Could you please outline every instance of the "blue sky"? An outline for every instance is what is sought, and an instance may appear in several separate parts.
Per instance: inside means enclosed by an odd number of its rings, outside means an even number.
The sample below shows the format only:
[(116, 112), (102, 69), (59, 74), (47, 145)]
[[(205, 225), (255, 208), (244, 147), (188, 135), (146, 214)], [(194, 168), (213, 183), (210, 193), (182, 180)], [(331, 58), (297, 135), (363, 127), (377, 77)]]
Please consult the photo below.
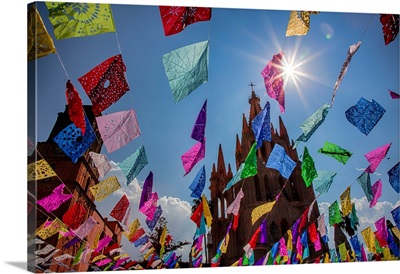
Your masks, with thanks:
[[(399, 196), (389, 184), (386, 172), (399, 161), (399, 101), (390, 98), (387, 88), (399, 93), (399, 38), (385, 46), (378, 14), (326, 12), (311, 16), (311, 28), (307, 35), (302, 37), (285, 37), (290, 11), (219, 8), (213, 9), (211, 21), (197, 23), (189, 26), (181, 33), (169, 37), (164, 36), (158, 6), (122, 5), (111, 5), (117, 32), (86, 37), (54, 40), (57, 50), (71, 81), (80, 94), (84, 104), (91, 104), (77, 79), (104, 60), (120, 53), (118, 43), (127, 69), (126, 73), (130, 91), (102, 114), (106, 114), (133, 108), (136, 112), (142, 135), (117, 151), (108, 154), (104, 147), (102, 151), (113, 163), (119, 163), (141, 146), (145, 146), (149, 162), (137, 178), (140, 186), (150, 171), (154, 173), (154, 190), (160, 196), (173, 197), (191, 203), (189, 186), (201, 166), (205, 164), (208, 179), (213, 163), (217, 161), (218, 145), (222, 145), (226, 162), (236, 171), (234, 155), (236, 134), (241, 134), (243, 112), (248, 117), (248, 98), (251, 93), (250, 82), (255, 83), (255, 91), (260, 96), (262, 107), (268, 99), (271, 104), (271, 121), (277, 126), (278, 116), (282, 117), (290, 137), (295, 140), (301, 133), (299, 125), (323, 104), (330, 102), (334, 85), (346, 56), (348, 47), (361, 39), (362, 44), (353, 58), (349, 68), (338, 90), (334, 104), (324, 123), (306, 144), (318, 170), (329, 170), (339, 172), (327, 196), (323, 194), (317, 201), (321, 203), (333, 203), (347, 187), (351, 185), (351, 197), (361, 200), (364, 194), (355, 180), (361, 173), (360, 169), (369, 166), (363, 154), (388, 143), (393, 143), (388, 154), (376, 171), (379, 175), (371, 175), (371, 183), (383, 179), (383, 196), (378, 200), (389, 203), (382, 213), (387, 215), (389, 208), (399, 200)], [(179, 103), (174, 103), (162, 62), (162, 55), (183, 46), (209, 39), (210, 45), (209, 81), (201, 86)], [(46, 141), (59, 112), (63, 112), (65, 105), (65, 85), (67, 78), (57, 56), (53, 54), (37, 60), (37, 141)], [(261, 71), (272, 57), (283, 49), (285, 56), (296, 64), (303, 63), (298, 68), (297, 86), (290, 78), (286, 83), (285, 90), (286, 112), (281, 115), (277, 102), (266, 95)], [(179, 157), (195, 143), (190, 137), (193, 124), (200, 109), (207, 98), (206, 158), (196, 165), (190, 174), (183, 178), (184, 171)], [(362, 97), (368, 100), (374, 99), (386, 109), (386, 113), (367, 137), (345, 119), (344, 112)], [(316, 152), (327, 141), (334, 143), (354, 153), (346, 165), (342, 165), (332, 158)], [(38, 9), (50, 34), (54, 37), (44, 3), (38, 3)], [(105, 214), (110, 211), (120, 196), (98, 205)], [(298, 155), (303, 154), (304, 142), (298, 146)], [(135, 191), (133, 187), (124, 189), (133, 195)], [(187, 223), (193, 226), (193, 234), (195, 229), (194, 224), (187, 218)], [(209, 197), (208, 183), (204, 192)]]

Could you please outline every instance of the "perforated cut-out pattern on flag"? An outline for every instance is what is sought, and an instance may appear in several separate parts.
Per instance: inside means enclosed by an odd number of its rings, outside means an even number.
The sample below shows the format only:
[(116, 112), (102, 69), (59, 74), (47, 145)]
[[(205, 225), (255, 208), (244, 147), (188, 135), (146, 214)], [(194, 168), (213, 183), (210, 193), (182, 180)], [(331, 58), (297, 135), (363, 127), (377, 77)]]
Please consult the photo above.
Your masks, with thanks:
[(181, 156), (182, 165), (183, 165), (185, 172), (184, 176), (188, 174), (198, 162), (202, 160), (205, 156), (205, 139), (203, 139), (203, 142), (198, 142), (194, 145), (186, 152)]
[(184, 30), (187, 26), (197, 22), (205, 21), (209, 21), (211, 18), (211, 8), (199, 7), (191, 7), (169, 6), (160, 6), (159, 8), (163, 26), (165, 36), (173, 35), (178, 33)]
[(310, 26), (310, 15), (313, 14), (317, 14), (320, 12), (310, 11), (291, 11), (289, 20), (288, 25), (286, 31), (286, 36), (300, 36), (305, 35), (308, 33)]
[(81, 37), (95, 35), (107, 32), (115, 32), (115, 28), (111, 8), (109, 4), (89, 3), (78, 3), (56, 2), (45, 2), (49, 12), (49, 18), (54, 28), (54, 33), (57, 40), (74, 37)]
[(282, 176), (286, 179), (288, 179), (296, 166), (296, 164), (286, 153), (284, 148), (278, 144), (275, 144), (273, 149), (269, 156), (266, 166), (266, 167), (275, 169), (279, 171)]
[(122, 222), (123, 219), (125, 215), (130, 204), (130, 203), (126, 195), (124, 194), (120, 200), (117, 203), (112, 210), (110, 214), (110, 216), (114, 218), (120, 222)]
[(86, 129), (84, 135), (82, 135), (81, 129), (76, 127), (73, 123), (69, 125), (57, 134), (53, 139), (59, 146), (68, 157), (70, 157), (73, 163), (76, 163), (79, 157), (83, 155), (83, 154), (90, 146), (96, 139), (96, 136), (92, 127), (89, 121), (85, 116)]
[(398, 193), (400, 193), (400, 162), (399, 162), (393, 166), (387, 173), (389, 177), (389, 182), (393, 189)]
[(382, 30), (383, 32), (385, 45), (387, 45), (394, 41), (398, 34), (399, 30), (399, 14), (381, 14), (380, 17), (380, 21), (382, 25)]
[(122, 55), (119, 54), (106, 60), (78, 79), (92, 103), (92, 108), (95, 115), (97, 117), (100, 113), (119, 100), (129, 89), (125, 76), (126, 67), (122, 59)]
[(146, 219), (146, 223), (151, 232), (154, 228), (163, 212), (162, 209), (161, 205), (158, 205), (155, 213), (154, 214), (153, 219), (150, 220)]
[(141, 134), (137, 119), (136, 114), (134, 110), (129, 110), (127, 111), (122, 111), (101, 116), (97, 117), (96, 116), (96, 120), (100, 134), (108, 152), (110, 153), (119, 149), (127, 144), (136, 138)]
[(203, 165), (201, 169), (198, 172), (196, 176), (193, 181), (189, 187), (189, 188), (192, 192), (190, 196), (194, 198), (200, 199), (200, 198), (205, 186), (206, 177), (205, 166)]
[(370, 203), (369, 207), (372, 208), (374, 206), (375, 206), (382, 194), (382, 182), (380, 179), (373, 184), (371, 188), (372, 188), (372, 197), (373, 197)]
[(375, 172), (376, 169), (384, 158), (385, 158), (387, 153), (391, 146), (391, 143), (385, 145), (375, 149), (372, 151), (371, 151), (364, 155), (367, 160), (370, 164), (365, 171), (366, 172), (371, 173)]
[(267, 141), (271, 141), (271, 137), (270, 118), (270, 103), (267, 101), (262, 111), (253, 119), (252, 124), (252, 128), (257, 144), (256, 148), (260, 148), (262, 145), (263, 140)]
[(52, 177), (57, 175), (48, 163), (43, 159), (40, 160), (32, 163), (28, 165), (27, 170), (27, 180), (30, 181), (34, 181)]
[(303, 158), (302, 164), (301, 165), (301, 169), (302, 173), (301, 174), (306, 186), (309, 187), (312, 183), (314, 179), (318, 176), (314, 163), (314, 161), (308, 151), (307, 147), (304, 147)]
[(57, 218), (52, 221), (46, 221), (40, 228), (37, 232), (38, 233), (35, 234), (43, 240), (45, 240), (50, 237), (62, 230), (66, 231), (68, 229), (67, 228), (63, 222)]
[(28, 23), (27, 33), (28, 51), (27, 49), (28, 55), (28, 61), (34, 60), (48, 55), (56, 52), (56, 47), (55, 49), (54, 43), (45, 26), (41, 17), (34, 4), (33, 3), (29, 5), (28, 12), (28, 19), (27, 23)]
[(127, 180), (127, 185), (129, 185), (137, 176), (140, 172), (148, 163), (147, 157), (144, 146), (141, 146), (130, 156), (126, 158), (123, 162), (119, 164), (119, 166), (125, 175)]
[(107, 178), (102, 181), (98, 184), (91, 187), (90, 188), (91, 191), (94, 196), (96, 201), (99, 202), (101, 201), (117, 190), (121, 188), (121, 186), (116, 176), (112, 176), (112, 177)]
[(346, 111), (345, 114), (348, 121), (359, 129), (363, 134), (368, 135), (378, 122), (386, 111), (383, 107), (374, 100), (369, 101), (361, 97), (357, 103)]
[(75, 126), (81, 129), (82, 135), (85, 135), (86, 124), (85, 121), (85, 117), (81, 99), (78, 92), (69, 80), (68, 80), (66, 84), (66, 97), (68, 108), (69, 117), (71, 121), (75, 124)]

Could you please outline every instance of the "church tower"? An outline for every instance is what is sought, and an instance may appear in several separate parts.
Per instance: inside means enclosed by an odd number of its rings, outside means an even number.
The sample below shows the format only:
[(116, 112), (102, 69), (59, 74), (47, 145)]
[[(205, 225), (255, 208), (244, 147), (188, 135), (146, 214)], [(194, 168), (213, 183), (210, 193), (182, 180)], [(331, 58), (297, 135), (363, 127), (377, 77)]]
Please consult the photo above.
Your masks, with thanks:
[[(120, 246), (123, 228), (118, 221), (110, 221), (99, 213), (95, 204), (95, 198), (89, 188), (99, 183), (99, 174), (89, 154), (90, 150), (99, 154), (103, 143), (100, 135), (91, 106), (84, 106), (84, 111), (96, 135), (96, 139), (81, 157), (74, 164), (70, 159), (53, 140), (53, 139), (59, 132), (72, 123), (69, 118), (68, 109), (68, 105), (63, 112), (59, 113), (55, 124), (46, 142), (38, 142), (35, 152), (28, 158), (28, 164), (43, 159), (50, 165), (57, 175), (49, 178), (38, 181), (28, 181), (28, 233), (32, 239), (35, 235), (35, 230), (48, 220), (53, 220), (57, 218), (61, 221), (65, 212), (77, 203), (83, 206), (86, 210), (86, 214), (83, 222), (91, 216), (97, 223), (93, 230), (83, 240), (76, 243), (67, 248), (64, 247), (66, 243), (72, 240), (73, 236), (59, 237), (58, 233), (46, 239), (44, 244), (34, 245), (28, 247), (28, 254), (40, 249), (49, 244), (60, 250), (53, 257), (59, 256), (63, 254), (69, 254), (75, 256), (81, 245), (92, 241), (100, 232), (100, 239), (107, 235), (113, 238), (109, 245), (116, 244)], [(64, 193), (73, 194), (72, 198), (65, 202), (57, 209), (49, 213), (36, 204), (36, 200), (39, 200), (50, 195), (55, 187), (59, 186), (62, 182), (65, 186)], [(39, 265), (39, 268), (48, 269), (52, 272), (64, 272), (73, 270), (82, 272), (94, 269), (88, 269), (88, 264), (79, 264), (72, 266), (73, 258), (62, 260), (62, 263), (58, 264), (52, 259), (48, 260), (47, 265)], [(28, 270), (34, 272), (38, 269), (35, 264), (28, 264)]]
[[(254, 252), (256, 261), (266, 254), (273, 244), (279, 241), (312, 203), (316, 197), (312, 186), (307, 188), (301, 176), (301, 166), (296, 149), (293, 149), (294, 141), (290, 140), (283, 120), (279, 116), (279, 132), (271, 123), (271, 142), (265, 141), (257, 151), (257, 167), (258, 171), (256, 175), (242, 180), (225, 192), (223, 191), (235, 172), (231, 171), (230, 164), (227, 172), (223, 155), (222, 146), (219, 146), (217, 167), (213, 164), (210, 180), (211, 201), (213, 205), (213, 220), (211, 229), (212, 239), (212, 247), (209, 251), (211, 259), (215, 254), (218, 245), (225, 236), (227, 227), (233, 218), (233, 214), (226, 214), (225, 210), (234, 200), (241, 188), (244, 194), (240, 206), (238, 226), (235, 232), (231, 229), (229, 236), (229, 242), (226, 253), (221, 256), (220, 266), (228, 266), (237, 261), (244, 253), (243, 247), (248, 243), (256, 230), (260, 225), (264, 218), (260, 218), (253, 226), (251, 222), (251, 213), (254, 208), (261, 205), (275, 200), (279, 194), (279, 198), (267, 218), (267, 226), (268, 244), (257, 243)], [(235, 163), (235, 171), (245, 160), (255, 139), (252, 129), (251, 122), (262, 110), (260, 99), (253, 89), (254, 84), (250, 84), (252, 91), (248, 101), (250, 106), (248, 118), (243, 113), (241, 138), (236, 134)], [(288, 180), (281, 176), (279, 171), (266, 167), (266, 163), (275, 144), (279, 144), (296, 164), (296, 166)], [(315, 221), (320, 214), (316, 203), (313, 203), (310, 220)], [(310, 258), (317, 255), (310, 244)], [(309, 227), (309, 221), (304, 227)]]

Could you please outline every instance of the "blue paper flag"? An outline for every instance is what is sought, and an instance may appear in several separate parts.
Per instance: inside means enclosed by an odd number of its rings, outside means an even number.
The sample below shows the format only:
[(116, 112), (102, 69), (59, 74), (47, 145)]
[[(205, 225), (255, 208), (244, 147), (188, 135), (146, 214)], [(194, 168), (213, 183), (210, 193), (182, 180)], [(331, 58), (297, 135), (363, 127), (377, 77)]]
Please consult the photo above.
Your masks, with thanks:
[(392, 210), (391, 213), (393, 217), (393, 219), (397, 227), (400, 229), (400, 206), (398, 206), (398, 207)]
[(189, 187), (190, 190), (192, 190), (192, 192), (190, 196), (191, 197), (199, 199), (201, 198), (201, 195), (204, 189), (206, 180), (205, 166), (204, 164), (197, 174), (195, 178)]
[(275, 169), (279, 171), (282, 176), (286, 179), (288, 179), (296, 165), (296, 164), (286, 153), (283, 147), (278, 144), (275, 144), (266, 164), (266, 167)]
[(148, 237), (149, 236), (145, 235), (144, 236), (140, 238), (134, 242), (134, 246), (137, 247), (141, 245), (143, 245), (147, 243), (148, 241)]
[(400, 170), (400, 162), (399, 162), (391, 168), (387, 173), (389, 177), (389, 182), (390, 184), (397, 193), (399, 193), (400, 191), (400, 176), (399, 178)]
[(385, 112), (386, 110), (374, 100), (369, 101), (361, 97), (357, 103), (346, 111), (345, 114), (348, 121), (359, 129), (363, 134), (368, 135), (370, 132), (378, 122)]
[(350, 238), (350, 242), (356, 255), (358, 261), (361, 261), (362, 257), (361, 250), (359, 242), (358, 237), (359, 236), (355, 235), (354, 236)]
[(146, 223), (148, 227), (150, 230), (151, 231), (153, 230), (157, 223), (163, 211), (162, 210), (161, 205), (158, 205), (155, 214), (154, 212), (154, 216), (152, 220), (147, 220), (146, 218)]
[(267, 141), (271, 141), (270, 117), (270, 103), (267, 101), (262, 111), (253, 119), (252, 124), (252, 129), (257, 143), (256, 148), (256, 149), (262, 146), (262, 142), (265, 140)]
[(81, 129), (77, 127), (72, 123), (66, 127), (56, 135), (53, 139), (59, 146), (68, 157), (70, 157), (73, 163), (76, 163), (79, 157), (83, 155), (83, 154), (90, 146), (96, 139), (96, 136), (92, 127), (89, 121), (85, 115), (85, 119), (86, 127), (85, 133), (83, 136)]

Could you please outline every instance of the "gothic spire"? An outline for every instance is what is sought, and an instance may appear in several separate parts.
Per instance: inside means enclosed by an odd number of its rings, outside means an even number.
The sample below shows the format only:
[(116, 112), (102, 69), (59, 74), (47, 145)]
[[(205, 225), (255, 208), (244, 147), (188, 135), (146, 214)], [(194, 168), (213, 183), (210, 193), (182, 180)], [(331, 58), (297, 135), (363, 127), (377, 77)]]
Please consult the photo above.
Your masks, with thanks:
[(221, 173), (225, 175), (226, 174), (226, 170), (224, 158), (221, 144), (219, 144), (218, 161), (217, 165), (217, 169), (218, 173), (222, 174)]

